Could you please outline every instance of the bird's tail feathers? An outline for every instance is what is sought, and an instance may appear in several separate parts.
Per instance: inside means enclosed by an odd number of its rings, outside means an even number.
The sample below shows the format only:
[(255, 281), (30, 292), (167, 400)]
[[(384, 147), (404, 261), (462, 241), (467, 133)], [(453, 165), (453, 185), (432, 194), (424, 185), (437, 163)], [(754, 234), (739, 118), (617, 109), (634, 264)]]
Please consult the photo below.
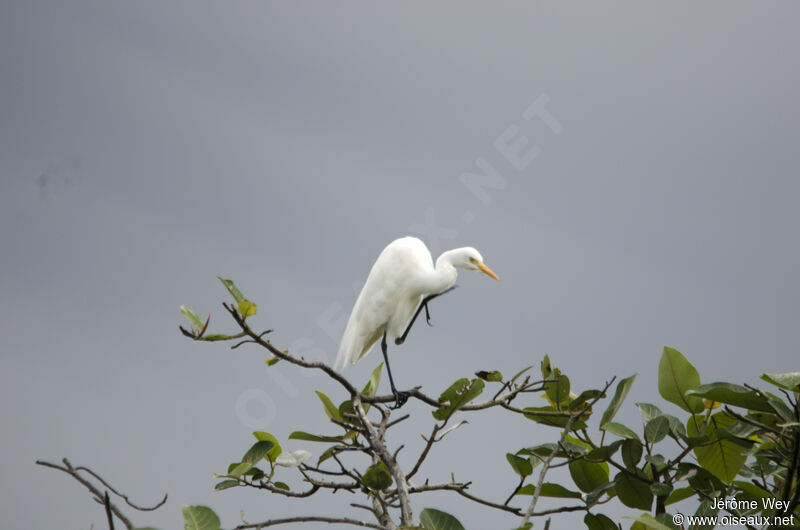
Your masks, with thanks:
[(342, 339), (334, 366), (335, 371), (342, 371), (347, 365), (350, 357), (349, 353), (351, 346), (346, 334)]

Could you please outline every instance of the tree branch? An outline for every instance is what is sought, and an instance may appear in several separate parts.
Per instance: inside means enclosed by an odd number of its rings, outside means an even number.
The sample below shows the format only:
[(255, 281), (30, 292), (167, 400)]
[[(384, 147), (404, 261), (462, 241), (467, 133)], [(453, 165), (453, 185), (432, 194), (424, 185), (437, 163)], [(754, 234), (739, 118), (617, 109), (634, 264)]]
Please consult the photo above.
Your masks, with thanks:
[(101, 477), (86, 466), (80, 466), (73, 468), (77, 471), (85, 471), (99, 481), (113, 493), (124, 500), (131, 508), (140, 511), (153, 511), (159, 508), (165, 504), (169, 494), (165, 494), (162, 500), (152, 507), (147, 507), (139, 506), (130, 501), (127, 495), (122, 494), (116, 490)]
[(249, 523), (237, 526), (232, 530), (261, 529), (267, 527), (293, 523), (314, 522), (322, 522), (330, 524), (343, 524), (379, 530), (386, 530), (385, 527), (354, 519), (344, 517), (340, 518), (321, 516), (301, 516), (289, 518), (274, 519), (257, 523)]
[(361, 394), (357, 391), (352, 398), (353, 409), (358, 415), (362, 423), (367, 428), (367, 437), (372, 447), (387, 466), (395, 481), (401, 506), (401, 525), (412, 525), (412, 512), (410, 502), (406, 477), (402, 470), (380, 439), (378, 434), (367, 417), (361, 402)]
[(533, 497), (527, 510), (524, 515), (520, 527), (528, 523), (533, 514), (540, 495), (545, 476), (553, 460), (558, 452), (559, 447), (563, 445), (571, 429), (573, 423), (586, 413), (602, 396), (604, 396), (611, 385), (616, 378), (614, 376), (611, 381), (607, 382), (603, 390), (597, 397), (586, 403), (584, 407), (578, 412), (571, 415), (563, 429), (559, 442), (545, 460), (542, 465)]
[(61, 471), (71, 476), (85, 487), (94, 495), (94, 499), (101, 504), (105, 504), (106, 510), (110, 510), (125, 526), (129, 530), (133, 528), (132, 522), (112, 503), (108, 501), (104, 502), (104, 499), (107, 499), (107, 491), (105, 495), (89, 481), (79, 475), (79, 472), (71, 464), (67, 458), (63, 458), (62, 461), (64, 467), (48, 462), (37, 460), (36, 464), (42, 466), (47, 467)]

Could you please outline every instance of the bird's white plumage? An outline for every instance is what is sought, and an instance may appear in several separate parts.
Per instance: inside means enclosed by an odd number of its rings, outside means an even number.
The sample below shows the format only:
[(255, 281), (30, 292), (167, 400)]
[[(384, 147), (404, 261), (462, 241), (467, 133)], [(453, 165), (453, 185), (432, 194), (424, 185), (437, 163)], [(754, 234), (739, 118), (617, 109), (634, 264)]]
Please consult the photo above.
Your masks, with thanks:
[(354, 364), (368, 353), (376, 342), (386, 334), (387, 342), (393, 343), (396, 338), (401, 336), (409, 320), (420, 304), (424, 296), (441, 292), (454, 285), (457, 276), (456, 267), (475, 270), (482, 270), (495, 277), (491, 271), (483, 265), (481, 256), (475, 249), (468, 247), (447, 251), (438, 258), (435, 267), (430, 253), (422, 241), (413, 237), (403, 237), (391, 242), (381, 253), (372, 267), (366, 282), (353, 308), (341, 342), (336, 362), (337, 369), (342, 368), (348, 362)]

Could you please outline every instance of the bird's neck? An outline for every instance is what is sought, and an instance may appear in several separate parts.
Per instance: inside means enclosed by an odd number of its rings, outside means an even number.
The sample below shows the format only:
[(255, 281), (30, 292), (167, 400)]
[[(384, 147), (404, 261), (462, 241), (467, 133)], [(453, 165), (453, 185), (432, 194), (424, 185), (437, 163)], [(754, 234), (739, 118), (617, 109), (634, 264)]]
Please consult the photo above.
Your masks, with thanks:
[(437, 259), (433, 273), (426, 278), (425, 285), (425, 293), (438, 293), (451, 287), (455, 284), (457, 277), (457, 271), (450, 258), (447, 251)]

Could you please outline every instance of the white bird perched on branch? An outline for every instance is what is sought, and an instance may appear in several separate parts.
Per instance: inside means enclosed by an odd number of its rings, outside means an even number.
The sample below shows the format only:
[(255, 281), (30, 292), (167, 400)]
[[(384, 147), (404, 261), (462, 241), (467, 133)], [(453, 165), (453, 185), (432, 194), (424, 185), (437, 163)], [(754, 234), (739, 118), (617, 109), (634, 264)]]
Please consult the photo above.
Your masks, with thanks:
[(430, 252), (422, 241), (414, 237), (404, 237), (395, 240), (385, 247), (372, 267), (366, 282), (353, 308), (341, 342), (335, 366), (339, 370), (349, 362), (354, 364), (369, 353), (375, 343), (380, 339), (392, 390), (396, 400), (395, 408), (402, 406), (408, 396), (408, 392), (398, 392), (394, 384), (387, 355), (387, 339), (398, 345), (402, 344), (422, 308), (426, 309), (426, 319), (431, 323), (427, 305), (432, 299), (453, 289), (457, 278), (457, 268), (481, 271), (497, 280), (496, 274), (484, 264), (481, 254), (471, 246), (449, 250), (441, 254), (434, 265)]

